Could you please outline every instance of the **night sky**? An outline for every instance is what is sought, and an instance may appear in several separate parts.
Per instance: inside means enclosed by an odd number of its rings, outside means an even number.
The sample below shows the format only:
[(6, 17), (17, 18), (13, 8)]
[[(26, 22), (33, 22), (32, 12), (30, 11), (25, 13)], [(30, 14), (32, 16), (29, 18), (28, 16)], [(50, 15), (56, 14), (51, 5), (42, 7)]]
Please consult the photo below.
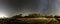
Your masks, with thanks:
[(42, 13), (46, 15), (48, 14), (49, 15), (59, 15), (60, 11), (60, 0), (0, 0), (0, 15), (9, 16), (13, 16), (19, 14), (23, 13), (21, 14), (23, 14), (36, 13)]

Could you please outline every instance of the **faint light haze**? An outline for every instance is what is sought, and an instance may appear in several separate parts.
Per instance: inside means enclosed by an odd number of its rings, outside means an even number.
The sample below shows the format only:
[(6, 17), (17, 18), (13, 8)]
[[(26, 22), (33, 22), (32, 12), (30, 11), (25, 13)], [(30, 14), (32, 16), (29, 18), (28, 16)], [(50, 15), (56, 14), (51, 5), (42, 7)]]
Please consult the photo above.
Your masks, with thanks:
[(0, 0), (0, 15), (2, 12), (2, 15), (9, 16), (13, 16), (18, 14), (22, 14), (21, 13), (25, 15), (25, 14), (34, 13), (42, 13), (46, 15), (60, 15), (60, 0)]

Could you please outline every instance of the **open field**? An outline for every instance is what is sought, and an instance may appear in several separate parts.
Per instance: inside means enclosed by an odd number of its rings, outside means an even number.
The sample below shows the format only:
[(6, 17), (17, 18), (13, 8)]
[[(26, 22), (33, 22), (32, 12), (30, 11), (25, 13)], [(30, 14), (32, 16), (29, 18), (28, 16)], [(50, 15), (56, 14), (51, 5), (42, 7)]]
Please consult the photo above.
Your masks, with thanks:
[(42, 24), (60, 24), (59, 21), (58, 21), (54, 18), (16, 18), (17, 20), (21, 20), (26, 22), (28, 23), (32, 23), (35, 24), (33, 23)]
[(0, 21), (0, 24), (60, 24), (60, 21), (59, 21), (54, 18), (18, 18), (12, 19), (14, 18), (10, 19), (2, 19), (2, 21)]
[(51, 21), (52, 20), (56, 21), (56, 19), (54, 18), (17, 18), (15, 19), (24, 21), (25, 19), (25, 21), (36, 20), (40, 21), (40, 20), (44, 21), (44, 20), (48, 21), (46, 20)]

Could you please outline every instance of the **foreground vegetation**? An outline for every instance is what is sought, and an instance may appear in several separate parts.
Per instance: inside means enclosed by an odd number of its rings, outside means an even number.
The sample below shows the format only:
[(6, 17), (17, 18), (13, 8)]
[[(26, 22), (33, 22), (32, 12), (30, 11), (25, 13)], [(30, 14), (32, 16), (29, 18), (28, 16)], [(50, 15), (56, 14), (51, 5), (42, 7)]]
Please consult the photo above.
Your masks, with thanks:
[(16, 15), (10, 18), (0, 19), (0, 24), (60, 24), (60, 21), (59, 16), (57, 16), (53, 17), (52, 15), (48, 16), (47, 15), (45, 16), (38, 14), (29, 14), (28, 16), (22, 17), (22, 14), (18, 14), (20, 15)]

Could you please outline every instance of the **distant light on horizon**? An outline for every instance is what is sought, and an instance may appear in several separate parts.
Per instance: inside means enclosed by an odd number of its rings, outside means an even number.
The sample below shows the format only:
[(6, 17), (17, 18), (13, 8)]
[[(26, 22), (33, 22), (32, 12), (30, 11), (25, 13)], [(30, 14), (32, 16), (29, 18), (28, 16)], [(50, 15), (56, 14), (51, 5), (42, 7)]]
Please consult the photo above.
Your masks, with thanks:
[(0, 18), (7, 18), (9, 17), (3, 14), (0, 14)]

